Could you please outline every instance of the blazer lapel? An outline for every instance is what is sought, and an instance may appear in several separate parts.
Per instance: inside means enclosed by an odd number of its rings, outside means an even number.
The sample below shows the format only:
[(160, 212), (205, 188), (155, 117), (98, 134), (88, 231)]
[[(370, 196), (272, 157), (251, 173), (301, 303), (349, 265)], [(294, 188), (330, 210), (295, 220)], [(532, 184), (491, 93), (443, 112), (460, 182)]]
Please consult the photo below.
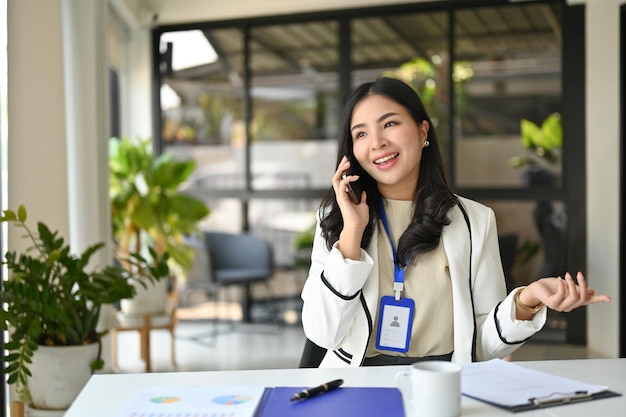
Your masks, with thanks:
[(454, 360), (460, 362), (472, 362), (472, 348), (474, 341), (474, 334), (475, 324), (470, 287), (470, 259), (471, 247), (470, 234), (462, 212), (456, 205), (448, 214), (451, 223), (443, 228), (442, 239), (449, 266), (453, 295), (454, 329)]
[(380, 280), (378, 265), (379, 261), (378, 256), (378, 246), (379, 242), (378, 237), (378, 225), (375, 226), (373, 235), (367, 250), (375, 266), (372, 270), (370, 276), (364, 285), (363, 292), (372, 320), (376, 319), (376, 315), (380, 296), (379, 291), (379, 278)]

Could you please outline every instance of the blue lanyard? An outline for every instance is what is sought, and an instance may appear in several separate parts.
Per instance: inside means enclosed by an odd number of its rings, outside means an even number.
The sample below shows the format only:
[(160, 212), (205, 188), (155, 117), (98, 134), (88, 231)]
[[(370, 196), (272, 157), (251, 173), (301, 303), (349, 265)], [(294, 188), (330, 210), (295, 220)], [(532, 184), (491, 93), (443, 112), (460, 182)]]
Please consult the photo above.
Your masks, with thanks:
[(403, 289), (405, 267), (400, 267), (397, 261), (397, 252), (391, 235), (385, 210), (384, 206), (384, 202), (381, 197), (380, 203), (381, 209), (381, 219), (388, 238), (389, 242), (391, 246), (394, 264), (394, 284), (395, 300), (398, 301), (400, 300), (400, 294)]

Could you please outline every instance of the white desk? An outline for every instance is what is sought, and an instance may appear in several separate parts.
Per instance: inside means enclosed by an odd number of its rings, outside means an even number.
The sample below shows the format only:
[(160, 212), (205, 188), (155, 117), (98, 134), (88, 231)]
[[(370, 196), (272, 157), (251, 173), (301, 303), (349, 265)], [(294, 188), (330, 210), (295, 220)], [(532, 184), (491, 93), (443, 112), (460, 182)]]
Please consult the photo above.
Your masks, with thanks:
[[(389, 366), (340, 369), (294, 369), (237, 371), (153, 373), (149, 374), (117, 374), (93, 376), (64, 417), (114, 417), (144, 386), (173, 385), (261, 385), (270, 387), (277, 386), (313, 386), (337, 378), (343, 378), (346, 386), (395, 386), (395, 375), (403, 366)], [(517, 362), (517, 364), (556, 375), (577, 379), (591, 384), (608, 385), (609, 389), (624, 394), (620, 397), (597, 400), (533, 411), (528, 411), (514, 414), (466, 397), (462, 398), (462, 415), (475, 417), (490, 416), (514, 416), (524, 417), (545, 416), (556, 417), (623, 416), (626, 412), (626, 359), (589, 359), (585, 360), (542, 361)]]

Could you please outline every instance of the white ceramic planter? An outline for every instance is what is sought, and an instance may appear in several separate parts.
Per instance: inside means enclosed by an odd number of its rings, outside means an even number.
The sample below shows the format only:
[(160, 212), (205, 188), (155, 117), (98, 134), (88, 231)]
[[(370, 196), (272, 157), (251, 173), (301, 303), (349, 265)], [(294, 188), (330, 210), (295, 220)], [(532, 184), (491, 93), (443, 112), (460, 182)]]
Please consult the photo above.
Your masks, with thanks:
[[(93, 373), (89, 365), (97, 358), (98, 344), (94, 343), (89, 345), (73, 346), (39, 346), (33, 357), (33, 362), (29, 367), (33, 376), (28, 381), (32, 402), (29, 406), (30, 409), (53, 410), (66, 410), (71, 404), (88, 381)], [(37, 415), (32, 413), (28, 415)]]
[(155, 315), (164, 314), (166, 309), (167, 291), (168, 280), (164, 278), (157, 282), (153, 283), (147, 283), (147, 289), (138, 283), (133, 283), (136, 289), (136, 294), (134, 298), (121, 300), (121, 311), (126, 316), (142, 316), (146, 314)]

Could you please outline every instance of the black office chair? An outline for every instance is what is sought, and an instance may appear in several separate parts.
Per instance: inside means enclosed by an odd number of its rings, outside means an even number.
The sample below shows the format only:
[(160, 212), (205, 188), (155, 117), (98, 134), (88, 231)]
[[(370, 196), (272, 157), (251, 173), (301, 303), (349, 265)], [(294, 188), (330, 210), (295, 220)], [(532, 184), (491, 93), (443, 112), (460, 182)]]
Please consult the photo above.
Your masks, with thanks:
[[(274, 272), (274, 265), (272, 247), (270, 243), (262, 239), (247, 233), (232, 233), (205, 231), (201, 242), (196, 242), (199, 251), (194, 268), (191, 272), (194, 276), (193, 280), (189, 279), (181, 286), (179, 294), (180, 302), (188, 302), (192, 291), (201, 291), (215, 297), (219, 292), (220, 288), (237, 285), (242, 286), (244, 292), (241, 300), (242, 312), (242, 321), (247, 322), (251, 320), (250, 308), (252, 299), (251, 292), (251, 286), (256, 283), (268, 283)], [(207, 279), (197, 279), (201, 274)]]
[(212, 282), (218, 286), (242, 285), (244, 289), (244, 294), (241, 302), (243, 315), (242, 319), (245, 323), (250, 321), (251, 291), (251, 285), (255, 283), (266, 282), (271, 278), (274, 272), (273, 254), (271, 245), (266, 241), (250, 234), (244, 233), (237, 234), (206, 231), (204, 235), (207, 254), (209, 260), (212, 278)]
[(507, 293), (513, 290), (516, 286), (512, 276), (512, 271), (515, 260), (516, 250), (517, 252), (518, 235), (514, 234), (506, 234), (498, 237), (502, 265), (507, 289)]
[(302, 355), (299, 364), (299, 368), (317, 368), (320, 364), (324, 357), (327, 351), (328, 350), (317, 345), (313, 342), (310, 339), (306, 338), (304, 347)]

